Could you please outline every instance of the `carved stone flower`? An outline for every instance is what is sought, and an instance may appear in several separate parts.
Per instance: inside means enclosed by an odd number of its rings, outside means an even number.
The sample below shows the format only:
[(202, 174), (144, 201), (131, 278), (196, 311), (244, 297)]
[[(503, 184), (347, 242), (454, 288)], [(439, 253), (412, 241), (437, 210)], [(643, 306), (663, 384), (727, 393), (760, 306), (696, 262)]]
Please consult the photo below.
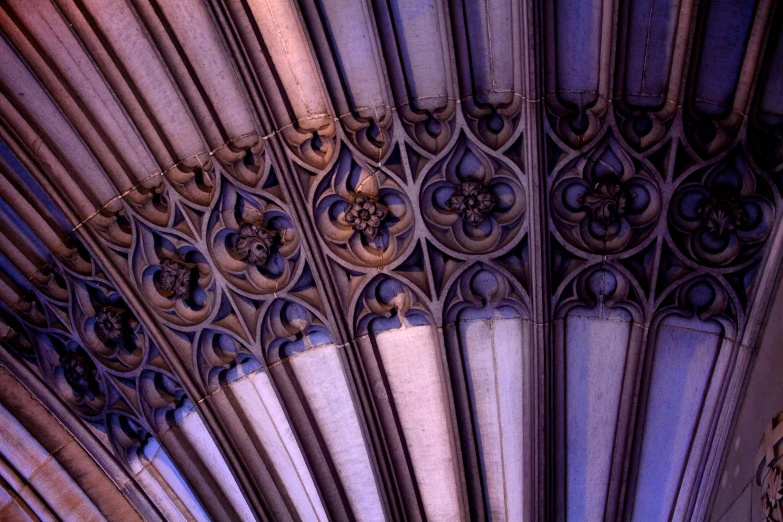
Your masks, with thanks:
[(683, 252), (699, 263), (714, 266), (724, 266), (743, 262), (761, 249), (771, 230), (771, 224), (774, 218), (774, 209), (769, 192), (750, 170), (743, 157), (737, 154), (732, 156), (703, 172), (697, 173), (680, 185), (674, 194), (670, 206), (670, 221), (672, 225), (673, 238)]
[(355, 266), (373, 267), (387, 265), (404, 253), (413, 240), (414, 216), (413, 208), (407, 195), (392, 175), (382, 169), (374, 169), (356, 160), (346, 147), (333, 167), (321, 180), (315, 190), (313, 201), (313, 212), (317, 231), (332, 254), (342, 262)]
[(291, 283), (297, 272), (298, 262), (301, 258), (299, 238), (284, 202), (271, 198), (272, 194), (247, 192), (223, 179), (219, 203), (213, 208), (208, 219), (207, 241), (215, 268), (221, 273), (229, 285), (247, 294), (269, 294), (283, 290)]
[(525, 205), (525, 192), (519, 181), (519, 174), (512, 171), (512, 167), (486, 154), (463, 136), (457, 143), (451, 153), (429, 171), (423, 184), (420, 199), (422, 213), (428, 229), (435, 238), (448, 248), (462, 253), (481, 254), (498, 250), (508, 244), (523, 225)]
[(388, 209), (374, 198), (360, 193), (355, 195), (349, 207), (345, 213), (345, 221), (352, 225), (353, 229), (361, 232), (368, 238), (373, 239), (377, 236), (379, 227), (388, 214)]
[(190, 299), (191, 289), (191, 278), (193, 267), (186, 263), (174, 259), (166, 258), (161, 261), (158, 281), (162, 290), (168, 293), (173, 294), (175, 298), (185, 300)]
[(634, 192), (617, 181), (608, 181), (606, 182), (599, 182), (591, 189), (584, 193), (580, 200), (583, 205), (590, 211), (593, 219), (606, 229), (610, 228), (612, 224), (626, 214), (629, 201), (633, 200), (636, 196)]
[(737, 197), (731, 194), (726, 193), (724, 194), (712, 194), (703, 200), (699, 206), (698, 211), (707, 230), (717, 237), (723, 237), (727, 234), (735, 230), (745, 222), (746, 218), (739, 200)]
[(770, 476), (766, 482), (766, 487), (762, 495), (762, 512), (765, 522), (780, 522), (778, 517), (783, 507), (783, 474), (777, 468), (773, 468), (770, 472)]
[(78, 394), (83, 394), (94, 391), (97, 387), (96, 375), (97, 371), (93, 363), (89, 358), (73, 352), (66, 352), (60, 355), (60, 364), (62, 365), (65, 379), (71, 388)]
[(485, 219), (492, 210), (495, 205), (497, 200), (485, 184), (472, 181), (464, 181), (459, 185), (459, 189), (455, 194), (451, 196), (447, 202), (447, 206), (454, 210), (460, 217), (471, 225), (475, 227), (479, 226)]
[(589, 152), (561, 169), (551, 195), (551, 207), (555, 225), (563, 239), (578, 249), (601, 254), (616, 253), (634, 247), (650, 236), (658, 219), (662, 203), (659, 189), (651, 173), (638, 167), (611, 136)]
[(142, 327), (119, 292), (105, 280), (79, 280), (72, 285), (76, 300), (73, 309), (74, 323), (84, 350), (98, 363), (113, 370), (125, 372), (136, 368), (142, 363), (146, 338)]
[(233, 247), (235, 253), (247, 264), (262, 267), (266, 265), (269, 259), (273, 243), (276, 237), (275, 233), (264, 228), (261, 224), (253, 223), (244, 223), (240, 228), (234, 240)]
[(105, 343), (122, 343), (126, 328), (126, 323), (123, 317), (123, 311), (115, 308), (106, 306), (101, 308), (95, 316), (95, 331), (97, 336)]
[(61, 332), (54, 333), (37, 332), (36, 344), (37, 360), (43, 377), (51, 388), (75, 413), (90, 421), (101, 420), (105, 410), (106, 398), (103, 387), (103, 378), (91, 356), (80, 343)]
[[(143, 227), (134, 253), (135, 261), (132, 266), (135, 277), (145, 298), (153, 310), (165, 320), (175, 324), (191, 326), (201, 324), (208, 316), (216, 299), (215, 292), (216, 287), (212, 264), (208, 261), (204, 251), (183, 237)], [(247, 266), (238, 259), (232, 258), (236, 263)]]

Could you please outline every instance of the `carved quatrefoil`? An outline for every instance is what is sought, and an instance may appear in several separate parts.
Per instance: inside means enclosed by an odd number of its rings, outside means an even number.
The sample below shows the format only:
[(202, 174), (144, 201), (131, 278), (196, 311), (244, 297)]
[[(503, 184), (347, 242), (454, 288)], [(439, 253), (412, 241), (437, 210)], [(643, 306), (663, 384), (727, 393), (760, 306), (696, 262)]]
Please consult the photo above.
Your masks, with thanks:
[(699, 172), (679, 186), (672, 198), (669, 214), (673, 239), (688, 256), (700, 263), (721, 267), (742, 263), (758, 252), (770, 233), (774, 217), (774, 207), (763, 183), (758, 181), (741, 155), (735, 154), (705, 171)]
[(449, 156), (435, 166), (425, 178), (420, 199), (423, 217), (428, 229), (439, 241), (452, 250), (472, 254), (483, 254), (501, 249), (513, 239), (524, 224), (525, 192), (514, 173), (503, 164), (489, 157), (463, 137), (457, 144)]
[(413, 236), (413, 211), (408, 197), (399, 185), (383, 171), (375, 171), (355, 161), (349, 153), (344, 151), (332, 171), (323, 178), (317, 189), (314, 200), (314, 215), (318, 230), (330, 250), (342, 261), (361, 266), (382, 266), (395, 260), (405, 251)]
[(283, 289), (290, 283), (296, 272), (300, 256), (299, 239), (284, 203), (268, 193), (261, 194), (248, 192), (223, 179), (219, 201), (211, 213), (208, 224), (209, 248), (217, 268), (231, 286), (246, 293), (255, 294), (269, 294)]
[(661, 199), (658, 187), (651, 174), (643, 169), (637, 169), (631, 159), (613, 139), (609, 139), (562, 170), (552, 192), (551, 205), (554, 224), (563, 238), (578, 249), (600, 254), (617, 253), (636, 246), (649, 236), (653, 229), (660, 213)]

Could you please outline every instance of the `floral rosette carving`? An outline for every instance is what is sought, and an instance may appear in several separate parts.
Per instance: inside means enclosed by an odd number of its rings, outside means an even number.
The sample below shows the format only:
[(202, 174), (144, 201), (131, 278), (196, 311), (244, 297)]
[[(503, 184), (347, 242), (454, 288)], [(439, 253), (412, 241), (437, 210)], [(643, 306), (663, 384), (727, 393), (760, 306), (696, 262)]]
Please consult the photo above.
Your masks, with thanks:
[(300, 256), (299, 240), (292, 223), (282, 204), (270, 199), (254, 197), (225, 182), (219, 205), (213, 212), (210, 221), (209, 243), (211, 252), (217, 268), (230, 284), (241, 291), (252, 294), (268, 294), (283, 289), (289, 284), (296, 273)]
[(154, 231), (144, 228), (139, 236), (139, 243), (134, 254), (133, 272), (140, 285), (142, 293), (149, 301), (162, 317), (177, 325), (189, 325), (200, 324), (208, 317), (213, 303), (214, 278), (210, 267), (204, 255), (192, 245), (174, 236), (164, 236)]
[(643, 169), (637, 169), (631, 159), (614, 140), (610, 139), (599, 145), (588, 154), (579, 158), (570, 168), (564, 168), (552, 191), (551, 202), (553, 220), (558, 231), (567, 242), (579, 249), (598, 254), (618, 253), (638, 245), (648, 237), (654, 228), (660, 214), (661, 198), (659, 189), (651, 174)]
[(523, 225), (525, 206), (525, 192), (514, 173), (502, 163), (490, 158), (463, 138), (457, 144), (452, 153), (434, 168), (426, 177), (421, 194), (421, 209), (427, 227), (436, 238), (450, 249), (469, 254), (484, 254), (503, 248), (514, 238)]
[(774, 207), (768, 189), (756, 178), (740, 155), (734, 155), (679, 186), (673, 195), (670, 207), (670, 220), (674, 240), (683, 251), (695, 261), (712, 266), (721, 267), (742, 263), (759, 251), (770, 234), (774, 219)]
[(39, 361), (45, 378), (55, 392), (75, 411), (87, 420), (98, 420), (103, 413), (106, 402), (106, 397), (102, 379), (94, 362), (85, 350), (77, 342), (54, 335), (42, 334), (38, 336), (39, 348)]
[(400, 256), (407, 248), (412, 240), (414, 220), (412, 208), (408, 197), (397, 183), (383, 171), (374, 171), (354, 161), (349, 152), (344, 152), (331, 172), (320, 183), (314, 199), (314, 216), (318, 230), (332, 253), (344, 261), (361, 266), (373, 267), (389, 264)]
[(79, 334), (86, 348), (104, 365), (113, 370), (123, 372), (132, 370), (140, 366), (143, 361), (146, 337), (139, 322), (127, 306), (118, 292), (103, 285), (77, 282), (74, 286), (76, 305), (73, 312)]

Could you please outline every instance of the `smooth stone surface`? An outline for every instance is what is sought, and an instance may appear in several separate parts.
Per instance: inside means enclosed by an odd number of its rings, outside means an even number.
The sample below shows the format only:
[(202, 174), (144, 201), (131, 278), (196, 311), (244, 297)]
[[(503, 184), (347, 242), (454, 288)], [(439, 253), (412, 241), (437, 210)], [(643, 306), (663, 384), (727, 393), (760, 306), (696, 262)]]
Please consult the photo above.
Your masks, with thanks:
[(623, 320), (576, 316), (566, 318), (565, 337), (565, 355), (566, 475), (566, 517), (571, 521), (604, 519), (606, 507), (606, 494), (609, 482), (625, 365), (631, 332), (631, 323)]
[(450, 424), (450, 406), (443, 371), (443, 361), (439, 346), (435, 340), (436, 331), (430, 326), (417, 326), (384, 331), (376, 335), (376, 340), (413, 465), (427, 518), (432, 521), (454, 521), (463, 517), (458, 486), (460, 481), (454, 456), (453, 430)]
[(328, 519), (307, 465), (283, 410), (272, 388), (269, 378), (265, 372), (256, 372), (245, 378), (232, 382), (229, 386), (250, 423), (245, 428), (256, 436), (266, 451), (300, 517), (304, 520), (326, 521)]
[(459, 327), (460, 338), (467, 352), (467, 372), (470, 383), (469, 390), (475, 409), (478, 443), (482, 451), (481, 459), (489, 500), (491, 519), (498, 521), (524, 521), (523, 484), (523, 434), (526, 428), (523, 419), (523, 404), (525, 377), (523, 365), (523, 354), (526, 350), (529, 337), (529, 323), (518, 318), (508, 319), (474, 320), (460, 322)]
[(355, 515), (359, 520), (366, 521), (384, 520), (384, 514), (366, 445), (337, 347), (332, 343), (322, 345), (293, 356), (289, 360), (326, 444)]

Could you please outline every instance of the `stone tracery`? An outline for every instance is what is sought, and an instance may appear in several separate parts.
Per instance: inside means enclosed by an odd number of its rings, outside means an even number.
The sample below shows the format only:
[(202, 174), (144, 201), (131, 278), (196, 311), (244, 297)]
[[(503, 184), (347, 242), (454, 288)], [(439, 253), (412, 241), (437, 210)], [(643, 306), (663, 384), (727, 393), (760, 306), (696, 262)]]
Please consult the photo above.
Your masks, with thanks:
[[(660, 407), (656, 375), (678, 375), (664, 363), (684, 356), (665, 345), (671, 331), (688, 326), (701, 348), (693, 365), (717, 365), (682, 411), (703, 411), (690, 428), (701, 438), (732, 405), (720, 391), (741, 381), (745, 360), (767, 290), (757, 284), (781, 259), (774, 246), (781, 203), (775, 176), (781, 168), (773, 118), (758, 119), (750, 87), (711, 79), (724, 90), (711, 92), (706, 72), (683, 55), (693, 37), (695, 53), (707, 61), (716, 21), (688, 2), (650, 6), (594, 1), (578, 12), (562, 2), (411, 2), (378, 0), (371, 5), (255, 0), (246, 4), (193, 1), (187, 18), (175, 4), (118, 6), (117, 18), (136, 31), (125, 39), (98, 4), (30, 8), (65, 37), (86, 68), (52, 71), (66, 57), (19, 5), (4, 6), (0, 84), (0, 136), (20, 165), (0, 165), (3, 201), (19, 215), (2, 223), (3, 237), (28, 237), (29, 243), (2, 250), (3, 346), (31, 367), (84, 419), (106, 432), (124, 466), (164, 466), (154, 455), (158, 442), (213, 518), (456, 519), (618, 518), (647, 510), (637, 495), (661, 486), (639, 475), (658, 430), (651, 413)], [(683, 478), (653, 506), (662, 517), (705, 516), (710, 480), (696, 481), (693, 470), (713, 469), (725, 439), (704, 437), (684, 450), (673, 441)], [(752, 73), (761, 41), (777, 39), (766, 27), (769, 7), (739, 12), (736, 29), (752, 44), (726, 68)], [(591, 433), (579, 397), (610, 397), (605, 415), (616, 419), (617, 440), (601, 439), (592, 461), (576, 433)], [(665, 27), (650, 40), (661, 60), (640, 80), (640, 50), (633, 31), (649, 17)], [(605, 478), (601, 501), (578, 501), (578, 472), (583, 469)], [(590, 334), (596, 326), (608, 332), (604, 365), (595, 363)], [(31, 194), (64, 215), (55, 217), (25, 208), (23, 194)], [(90, 252), (58, 244), (73, 229)], [(551, 421), (556, 436), (549, 442), (536, 431)], [(523, 490), (523, 501), (504, 494), (507, 487)], [(428, 437), (418, 431), (426, 409)], [(507, 427), (524, 425), (525, 438)]]
[(695, 175), (692, 182), (683, 183), (674, 194), (671, 206), (671, 218), (674, 225), (683, 236), (676, 236), (690, 256), (705, 264), (722, 266), (744, 262), (768, 236), (770, 224), (774, 212), (764, 183), (755, 176), (740, 156), (720, 162), (701, 176), (701, 184)]
[(613, 139), (609, 139), (584, 156), (577, 159), (574, 165), (564, 167), (552, 192), (553, 212), (557, 229), (569, 242), (582, 249), (599, 253), (613, 253), (634, 247), (643, 241), (653, 230), (662, 206), (660, 190), (654, 176), (645, 169), (637, 169), (631, 158)]

